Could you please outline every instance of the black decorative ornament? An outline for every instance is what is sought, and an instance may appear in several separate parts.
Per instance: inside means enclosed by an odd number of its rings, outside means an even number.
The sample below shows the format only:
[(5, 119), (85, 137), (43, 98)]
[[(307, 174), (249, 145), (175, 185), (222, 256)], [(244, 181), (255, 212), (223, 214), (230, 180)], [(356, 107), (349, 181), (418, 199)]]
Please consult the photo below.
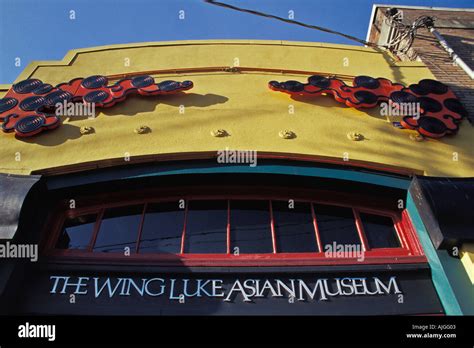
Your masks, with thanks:
[(416, 130), (421, 134), (428, 137), (439, 138), (449, 134), (455, 134), (463, 117), (467, 117), (467, 112), (451, 90), (441, 82), (429, 79), (424, 79), (407, 87), (384, 78), (374, 78), (367, 76), (358, 76), (353, 79), (351, 87), (340, 79), (318, 75), (309, 76), (307, 83), (291, 80), (283, 82), (270, 81), (267, 86), (273, 90), (287, 93), (293, 95), (316, 97), (322, 95), (332, 95), (336, 101), (343, 103), (350, 107), (359, 108), (369, 108), (374, 107), (380, 102), (387, 102), (393, 107), (398, 108), (400, 116), (405, 116), (398, 122), (402, 127)]
[(418, 120), (418, 125), (427, 131), (433, 134), (444, 134), (447, 130), (447, 128), (443, 122), (438, 119), (431, 117), (423, 117)]
[(458, 114), (463, 115), (461, 116), (466, 117), (468, 116), (468, 112), (467, 111), (458, 99), (451, 98), (450, 99), (446, 99), (443, 103), (446, 108), (451, 111)]
[(40, 80), (36, 79), (27, 79), (13, 85), (13, 89), (16, 93), (20, 94), (24, 94), (29, 93), (39, 87), (43, 84)]
[(316, 75), (314, 75), (308, 78), (308, 83), (314, 86), (321, 88), (328, 88), (330, 85), (330, 79), (326, 78), (327, 77)]
[(71, 101), (72, 97), (73, 97), (71, 93), (59, 90), (57, 91), (51, 92), (51, 93), (45, 96), (45, 106), (52, 107), (59, 103), (63, 103), (64, 101), (68, 102)]
[(24, 133), (32, 133), (40, 131), (45, 122), (45, 118), (37, 115), (30, 115), (32, 116), (28, 116), (24, 117), (18, 121), (15, 125), (15, 129), (17, 132)]
[(358, 76), (354, 78), (354, 86), (367, 88), (368, 89), (376, 89), (380, 87), (380, 83), (377, 79), (367, 76)]
[(390, 94), (390, 100), (394, 103), (398, 104), (405, 103), (417, 103), (420, 101), (419, 100), (415, 95), (408, 93), (404, 91), (397, 91)]
[[(85, 78), (79, 78), (73, 79), (66, 83), (62, 83), (54, 87), (37, 79), (28, 79), (15, 84), (0, 101), (0, 116), (1, 128), (5, 133), (14, 131), (17, 137), (28, 137), (46, 130), (54, 129), (60, 125), (59, 117), (55, 113), (56, 107), (65, 102), (77, 102), (94, 103), (96, 107), (109, 107), (126, 99), (127, 96), (133, 93), (148, 96), (173, 94), (181, 91), (190, 90), (193, 86), (193, 82), (188, 80), (181, 82), (169, 80), (155, 84), (153, 77), (147, 75), (143, 75), (122, 79), (109, 86), (107, 76), (96, 75)], [(37, 114), (32, 115), (33, 111)]]
[(442, 83), (438, 81), (429, 79), (422, 79), (424, 80), (420, 80), (418, 84), (424, 89), (431, 93), (440, 95), (448, 92), (448, 87)]
[(20, 108), (25, 111), (33, 111), (38, 109), (45, 105), (46, 101), (44, 97), (38, 96), (34, 96), (24, 99), (20, 104)]
[(417, 95), (422, 96), (429, 94), (429, 90), (425, 87), (419, 84), (413, 84), (408, 87), (410, 91)]
[(132, 78), (131, 82), (134, 87), (138, 88), (142, 88), (150, 86), (154, 84), (154, 80), (151, 76), (145, 75), (143, 76), (139, 76)]
[(354, 97), (361, 103), (366, 104), (376, 104), (378, 100), (377, 95), (371, 92), (367, 91), (358, 91), (354, 93)]
[(303, 90), (304, 88), (304, 86), (301, 82), (291, 80), (289, 81), (284, 82), (284, 84), (283, 88), (293, 92), (298, 92)]
[(84, 99), (85, 102), (90, 103), (100, 103), (107, 99), (109, 97), (109, 93), (106, 92), (101, 90), (97, 90), (99, 91), (93, 91), (85, 95), (83, 99)]
[(49, 93), (53, 88), (53, 86), (49, 84), (42, 84), (33, 90), (32, 93), (36, 95), (41, 95)]
[(102, 87), (107, 85), (108, 81), (109, 80), (105, 77), (100, 75), (94, 75), (84, 79), (81, 84), (84, 87), (88, 89), (94, 89)]
[(0, 114), (12, 109), (13, 108), (18, 104), (18, 103), (17, 99), (13, 98), (3, 98), (1, 99), (0, 100)]
[(443, 107), (441, 103), (434, 99), (429, 97), (419, 97), (418, 99), (420, 103), (420, 107), (425, 111), (423, 112), (431, 112), (436, 113), (441, 111)]
[(157, 84), (159, 89), (162, 91), (166, 92), (168, 91), (172, 91), (179, 87), (179, 83), (175, 81), (169, 80), (165, 81), (164, 81)]

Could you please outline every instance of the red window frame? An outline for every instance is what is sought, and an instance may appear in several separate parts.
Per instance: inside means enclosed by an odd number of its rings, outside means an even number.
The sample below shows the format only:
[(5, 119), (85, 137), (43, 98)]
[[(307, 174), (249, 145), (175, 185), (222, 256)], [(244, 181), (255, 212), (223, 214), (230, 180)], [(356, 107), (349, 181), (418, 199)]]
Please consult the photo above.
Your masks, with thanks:
[[(147, 264), (173, 266), (301, 266), (369, 264), (420, 263), (427, 262), (410, 219), (406, 210), (396, 211), (387, 208), (386, 202), (376, 201), (361, 206), (361, 197), (345, 194), (301, 189), (288, 191), (283, 188), (266, 188), (258, 196), (253, 193), (254, 189), (236, 187), (223, 190), (219, 193), (200, 194), (209, 190), (220, 192), (218, 188), (200, 188), (186, 195), (177, 195), (173, 188), (158, 193), (155, 189), (147, 194), (134, 194), (127, 200), (128, 193), (107, 194), (85, 199), (83, 203), (87, 204), (86, 208), (64, 209), (68, 201), (63, 201), (49, 219), (51, 228), (46, 228), (41, 248), (43, 255), (60, 262), (85, 264), (97, 262), (119, 264)], [(228, 201), (227, 238), (227, 254), (183, 254), (185, 236), (188, 204), (188, 200), (215, 200), (224, 200)], [(270, 224), (272, 235), (273, 253), (263, 254), (248, 254), (232, 255), (230, 248), (230, 200), (264, 200), (269, 202)], [(181, 238), (181, 252), (177, 254), (138, 254), (139, 246), (146, 209), (149, 203), (177, 201), (181, 199), (186, 200), (183, 231)], [(276, 243), (272, 201), (292, 199), (296, 202), (311, 202), (311, 211), (319, 252), (307, 253), (280, 253), (276, 251)], [(358, 261), (354, 258), (330, 258), (325, 256), (317, 226), (317, 214), (314, 210), (314, 204), (333, 205), (352, 209), (356, 226), (365, 252), (364, 261)], [(138, 232), (135, 252), (126, 257), (123, 253), (108, 253), (92, 252), (92, 247), (96, 241), (104, 211), (109, 208), (135, 205), (144, 204)], [(93, 235), (87, 251), (55, 248), (66, 218), (71, 218), (97, 212), (98, 217), (94, 227)], [(390, 217), (394, 223), (394, 227), (401, 246), (397, 248), (385, 248), (369, 249), (359, 212)], [(114, 201), (117, 195), (122, 198), (112, 203), (106, 201)], [(287, 192), (296, 193), (289, 198)], [(370, 201), (364, 196), (364, 202)], [(222, 195), (222, 191), (230, 192)], [(107, 202), (100, 203), (101, 199)]]

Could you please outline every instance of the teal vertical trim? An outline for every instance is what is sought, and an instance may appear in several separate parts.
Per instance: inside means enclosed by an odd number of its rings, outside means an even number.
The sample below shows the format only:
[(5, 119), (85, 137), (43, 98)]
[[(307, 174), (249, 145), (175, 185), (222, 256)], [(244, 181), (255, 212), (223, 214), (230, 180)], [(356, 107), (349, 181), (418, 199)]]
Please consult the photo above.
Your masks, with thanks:
[(443, 250), (437, 252), (446, 274), (454, 291), (459, 304), (464, 315), (474, 315), (474, 287), (461, 261), (457, 258), (450, 256), (447, 251)]
[(462, 311), (457, 299), (446, 274), (439, 256), (432, 243), (428, 233), (419, 214), (410, 192), (407, 193), (407, 209), (411, 219), (416, 229), (420, 241), (429, 263), (431, 269), (433, 282), (445, 311), (446, 315), (463, 315)]

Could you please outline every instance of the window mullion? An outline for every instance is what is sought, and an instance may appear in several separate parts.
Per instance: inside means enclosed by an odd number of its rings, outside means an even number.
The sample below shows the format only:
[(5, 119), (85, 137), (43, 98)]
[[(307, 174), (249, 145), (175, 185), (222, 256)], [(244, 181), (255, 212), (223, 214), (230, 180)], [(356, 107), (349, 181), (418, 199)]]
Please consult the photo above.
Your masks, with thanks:
[(314, 210), (314, 206), (313, 203), (310, 203), (310, 207), (312, 216), (316, 239), (318, 250), (320, 253), (323, 252), (323, 248), (321, 240), (317, 223), (316, 215)]
[(269, 200), (270, 218), (270, 223), (272, 239), (273, 253), (275, 254), (277, 253), (276, 240), (275, 229), (273, 211), (272, 206), (272, 202), (273, 201)]
[(359, 214), (357, 210), (353, 208), (352, 210), (353, 212), (356, 225), (359, 237), (361, 241), (363, 248), (364, 251), (368, 251), (370, 250), (364, 231), (361, 219)]
[(96, 222), (94, 226), (94, 229), (92, 237), (90, 243), (88, 247), (88, 251), (91, 253), (95, 244), (100, 227), (105, 210), (106, 209), (101, 209), (100, 213), (98, 214)]
[(185, 203), (185, 212), (184, 217), (183, 230), (181, 240), (180, 254), (184, 254), (185, 236), (187, 219), (188, 211), (189, 200), (186, 200)]
[(139, 253), (139, 249), (142, 232), (144, 221), (146, 211), (148, 203), (145, 203), (144, 206), (142, 214), (140, 223), (139, 225), (137, 238), (136, 245), (136, 251), (137, 255)]
[(227, 232), (226, 241), (226, 253), (229, 254), (230, 254), (231, 243), (230, 238), (231, 237), (230, 232), (230, 227), (231, 229), (230, 222), (230, 200), (227, 200), (227, 221), (226, 234)]

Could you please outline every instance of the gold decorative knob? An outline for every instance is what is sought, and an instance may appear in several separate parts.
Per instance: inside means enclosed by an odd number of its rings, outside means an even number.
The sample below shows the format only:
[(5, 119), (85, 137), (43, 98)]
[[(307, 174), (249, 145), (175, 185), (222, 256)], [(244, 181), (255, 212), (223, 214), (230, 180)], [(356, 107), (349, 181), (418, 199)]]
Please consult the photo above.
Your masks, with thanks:
[(354, 132), (349, 132), (347, 135), (348, 139), (354, 141), (360, 141), (364, 140), (364, 136), (360, 133)]
[(413, 141), (420, 142), (424, 141), (426, 139), (420, 134), (410, 134), (409, 138)]
[(149, 126), (140, 126), (133, 131), (137, 134), (146, 134), (151, 132), (151, 128), (147, 127)]
[(84, 126), (80, 127), (80, 132), (82, 135), (91, 134), (95, 132), (94, 128), (89, 126)]
[(211, 130), (211, 135), (214, 137), (225, 137), (230, 135), (226, 130), (222, 129)]
[(284, 139), (292, 139), (296, 138), (296, 133), (290, 130), (283, 130), (279, 132), (279, 136)]

